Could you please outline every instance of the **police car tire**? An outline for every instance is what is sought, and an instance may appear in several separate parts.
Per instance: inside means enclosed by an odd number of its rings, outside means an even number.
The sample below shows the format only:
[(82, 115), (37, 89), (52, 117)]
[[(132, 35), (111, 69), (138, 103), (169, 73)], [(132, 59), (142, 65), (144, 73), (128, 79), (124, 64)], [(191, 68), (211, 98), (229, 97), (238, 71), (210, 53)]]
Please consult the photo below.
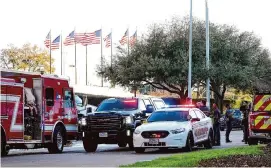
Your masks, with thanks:
[(87, 137), (83, 139), (83, 145), (86, 152), (95, 152), (97, 150), (98, 144), (93, 138)]
[(188, 152), (192, 151), (193, 141), (193, 136), (191, 132), (189, 132), (187, 138), (186, 145), (184, 149), (186, 149), (184, 150)]
[(125, 142), (118, 142), (118, 146), (121, 147), (126, 147), (127, 145), (127, 143)]
[(128, 143), (130, 149), (134, 149), (133, 141), (132, 141)]
[(212, 130), (209, 131), (208, 140), (204, 143), (204, 147), (208, 149), (211, 149), (213, 146), (213, 134)]
[[(53, 143), (50, 144), (48, 148), (49, 153), (62, 153), (64, 147), (65, 141), (64, 130), (62, 126), (56, 126), (53, 133)], [(62, 143), (59, 149), (58, 144), (58, 142), (57, 137), (59, 133), (60, 137), (58, 137), (62, 139)]]
[(138, 153), (144, 153), (145, 152), (145, 148), (134, 148), (135, 152)]

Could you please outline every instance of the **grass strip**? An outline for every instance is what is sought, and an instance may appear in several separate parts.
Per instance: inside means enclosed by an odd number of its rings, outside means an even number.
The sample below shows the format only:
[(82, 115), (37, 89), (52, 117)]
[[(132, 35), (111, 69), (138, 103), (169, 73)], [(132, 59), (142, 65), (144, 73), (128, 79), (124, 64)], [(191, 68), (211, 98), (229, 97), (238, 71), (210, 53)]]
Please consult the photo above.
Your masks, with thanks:
[(203, 150), (187, 153), (177, 154), (167, 157), (162, 157), (151, 161), (137, 162), (133, 164), (127, 165), (122, 165), (119, 167), (194, 167), (198, 166), (199, 162), (203, 160), (211, 159), (215, 158), (219, 158), (232, 155), (244, 155), (259, 154), (263, 154), (263, 152), (260, 148), (260, 146), (246, 146), (244, 147), (236, 147), (223, 149), (219, 149)]

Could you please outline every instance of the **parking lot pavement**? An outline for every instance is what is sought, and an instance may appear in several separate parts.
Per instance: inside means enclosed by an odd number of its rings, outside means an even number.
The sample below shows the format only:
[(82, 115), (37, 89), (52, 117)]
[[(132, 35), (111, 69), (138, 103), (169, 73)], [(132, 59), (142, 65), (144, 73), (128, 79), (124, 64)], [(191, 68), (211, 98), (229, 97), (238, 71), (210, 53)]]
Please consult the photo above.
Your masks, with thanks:
[[(110, 167), (117, 167), (122, 164), (130, 164), (139, 161), (152, 160), (159, 157), (167, 156), (178, 153), (181, 153), (180, 150), (167, 150), (169, 151), (149, 150), (143, 154), (137, 154), (133, 151), (128, 148), (120, 148), (116, 145), (107, 145), (103, 144), (99, 145), (98, 149), (96, 153), (86, 153), (83, 148), (82, 142), (78, 141), (70, 147), (66, 147), (62, 154), (48, 154), (47, 149), (23, 150), (11, 150), (8, 157), (1, 158), (1, 167), (11, 167), (9, 166), (17, 167), (46, 167), (50, 166), (65, 167), (85, 166), (90, 167), (99, 167), (103, 166)], [(231, 132), (230, 139), (234, 142), (230, 143), (225, 143), (225, 131), (221, 131), (221, 146), (213, 148), (226, 148), (238, 146), (244, 146), (245, 144), (241, 142), (243, 134), (241, 130), (233, 131)]]

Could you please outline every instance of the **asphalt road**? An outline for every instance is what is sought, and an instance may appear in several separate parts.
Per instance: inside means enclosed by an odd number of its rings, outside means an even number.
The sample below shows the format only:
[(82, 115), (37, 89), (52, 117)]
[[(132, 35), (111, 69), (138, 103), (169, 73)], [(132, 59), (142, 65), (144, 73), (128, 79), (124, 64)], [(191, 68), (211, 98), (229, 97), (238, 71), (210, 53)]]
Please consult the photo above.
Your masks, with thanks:
[[(64, 148), (64, 152), (61, 154), (48, 154), (47, 149), (21, 150), (11, 150), (8, 156), (1, 158), (1, 166), (4, 167), (79, 167), (117, 167), (123, 164), (129, 164), (140, 161), (152, 160), (159, 157), (167, 156), (178, 153), (183, 153), (179, 150), (169, 150), (165, 152), (157, 150), (150, 150), (143, 154), (137, 154), (133, 151), (126, 148), (120, 148), (116, 145), (107, 145), (103, 144), (99, 145), (98, 149), (96, 153), (86, 153), (83, 148), (81, 141), (77, 141), (72, 147), (68, 147)], [(237, 146), (242, 146), (246, 145), (242, 142), (242, 131), (238, 130), (239, 131), (232, 131), (230, 138), (233, 142), (231, 143), (225, 143), (225, 131), (221, 132), (221, 140), (222, 146), (213, 148), (227, 148)], [(202, 149), (194, 149), (197, 150), (204, 150)]]

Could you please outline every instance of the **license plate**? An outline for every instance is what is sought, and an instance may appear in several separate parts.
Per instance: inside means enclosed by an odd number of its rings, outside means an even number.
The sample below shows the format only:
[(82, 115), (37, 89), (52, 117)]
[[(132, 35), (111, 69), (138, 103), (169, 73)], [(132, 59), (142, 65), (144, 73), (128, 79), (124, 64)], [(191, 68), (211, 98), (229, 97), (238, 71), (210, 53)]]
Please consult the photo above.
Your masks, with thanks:
[(106, 132), (101, 132), (100, 134), (99, 132), (99, 137), (108, 137), (108, 133)]
[(159, 139), (149, 139), (149, 144), (156, 145), (160, 144), (159, 143)]

